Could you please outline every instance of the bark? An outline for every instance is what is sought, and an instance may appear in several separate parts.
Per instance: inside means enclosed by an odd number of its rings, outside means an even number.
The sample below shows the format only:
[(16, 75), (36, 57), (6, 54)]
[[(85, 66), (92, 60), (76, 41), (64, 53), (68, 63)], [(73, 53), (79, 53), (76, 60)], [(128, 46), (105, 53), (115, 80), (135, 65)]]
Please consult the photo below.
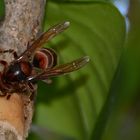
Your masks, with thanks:
[[(0, 25), (0, 49), (8, 50), (9, 49), (14, 49), (17, 53), (18, 55), (22, 53), (26, 48), (29, 43), (34, 39), (41, 30), (41, 27), (44, 10), (45, 4), (45, 0), (5, 0), (6, 8), (6, 15), (4, 20)], [(22, 93), (14, 93), (8, 101), (5, 97), (0, 97), (0, 140), (21, 140), (25, 139), (28, 135), (28, 131), (29, 131), (32, 119), (34, 103), (34, 101), (30, 101), (27, 95), (23, 95)], [(5, 60), (9, 63), (10, 62), (14, 59), (12, 54), (8, 53), (4, 53), (6, 54), (0, 54), (0, 60)], [(4, 67), (0, 66), (0, 70), (2, 73), (3, 68)]]

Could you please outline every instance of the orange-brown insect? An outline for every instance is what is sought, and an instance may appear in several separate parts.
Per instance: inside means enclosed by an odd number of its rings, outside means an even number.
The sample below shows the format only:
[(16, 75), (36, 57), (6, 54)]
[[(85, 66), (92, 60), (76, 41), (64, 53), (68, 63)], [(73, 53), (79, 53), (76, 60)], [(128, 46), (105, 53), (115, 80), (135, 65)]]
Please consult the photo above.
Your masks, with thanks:
[[(56, 52), (52, 49), (48, 48), (40, 48), (42, 47), (44, 43), (46, 43), (58, 34), (62, 32), (69, 27), (69, 22), (63, 22), (52, 27), (46, 32), (44, 33), (38, 38), (34, 41), (32, 45), (25, 50), (20, 56), (17, 56), (16, 52), (13, 52), (14, 54), (15, 60), (13, 61), (9, 64), (8, 65), (6, 61), (0, 60), (0, 64), (4, 65), (4, 70), (0, 74), (0, 84), (1, 96), (5, 96), (7, 93), (12, 94), (13, 92), (17, 92), (34, 93), (34, 87), (33, 85), (36, 81), (41, 80), (45, 80), (52, 77), (60, 75), (66, 74), (79, 69), (85, 65), (89, 60), (88, 56), (83, 57), (66, 64), (58, 65), (57, 67), (57, 56)], [(0, 53), (12, 52), (13, 51), (11, 50), (5, 50)]]

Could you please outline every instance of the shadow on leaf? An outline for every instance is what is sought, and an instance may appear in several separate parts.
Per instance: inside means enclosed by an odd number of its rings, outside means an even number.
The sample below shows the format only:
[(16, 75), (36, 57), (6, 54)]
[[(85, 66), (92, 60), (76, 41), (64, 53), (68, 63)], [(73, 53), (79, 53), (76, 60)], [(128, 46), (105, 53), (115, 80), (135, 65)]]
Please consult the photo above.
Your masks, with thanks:
[(84, 85), (85, 85), (85, 84), (88, 80), (88, 76), (86, 75), (81, 75), (81, 76), (74, 80), (73, 80), (68, 76), (66, 76), (66, 80), (67, 82), (65, 86), (63, 87), (58, 87), (57, 85), (59, 81), (58, 79), (54, 79), (51, 85), (50, 83), (49, 85), (43, 82), (39, 82), (39, 86), (38, 91), (39, 95), (38, 93), (37, 97), (38, 95), (37, 100), (38, 100), (37, 103), (44, 103), (48, 104), (49, 103), (53, 100), (74, 94), (75, 93), (74, 91), (78, 89), (80, 87)]

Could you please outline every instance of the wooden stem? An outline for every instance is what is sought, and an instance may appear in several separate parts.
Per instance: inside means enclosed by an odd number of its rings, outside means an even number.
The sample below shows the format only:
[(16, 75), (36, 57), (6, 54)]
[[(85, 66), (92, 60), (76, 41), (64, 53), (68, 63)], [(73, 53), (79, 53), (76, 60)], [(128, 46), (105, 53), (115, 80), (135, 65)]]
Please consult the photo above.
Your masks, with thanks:
[[(16, 51), (18, 55), (22, 53), (27, 47), (28, 44), (33, 40), (34, 40), (41, 30), (41, 26), (43, 17), (45, 4), (46, 0), (5, 0), (6, 11), (6, 15), (4, 20), (0, 25), (0, 49), (9, 50), (7, 49), (12, 49)], [(0, 140), (25, 140), (28, 135), (28, 133), (32, 120), (34, 101), (30, 101), (27, 95), (22, 95), (22, 93), (14, 93), (10, 98), (8, 101), (6, 97), (0, 97)], [(14, 58), (13, 55), (9, 53), (4, 53), (6, 54), (0, 54), (0, 60), (4, 60), (8, 62), (8, 63), (15, 59)], [(4, 67), (0, 66), (0, 70), (2, 73), (3, 68)]]

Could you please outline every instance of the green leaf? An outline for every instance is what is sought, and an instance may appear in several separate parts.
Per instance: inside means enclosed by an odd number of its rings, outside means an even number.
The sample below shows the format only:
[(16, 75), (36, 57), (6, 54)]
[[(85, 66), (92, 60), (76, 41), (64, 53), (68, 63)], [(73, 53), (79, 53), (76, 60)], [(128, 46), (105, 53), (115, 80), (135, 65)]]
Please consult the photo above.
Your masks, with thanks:
[(47, 128), (38, 126), (37, 125), (33, 125), (32, 124), (31, 129), (30, 133), (32, 134), (30, 134), (28, 139), (33, 140), (41, 140), (39, 139), (43, 140), (47, 140), (45, 139), (52, 140), (74, 140), (72, 138), (64, 136), (65, 135), (61, 135), (53, 132), (50, 132)]
[[(108, 113), (107, 117), (108, 121), (105, 133), (101, 135), (101, 130), (99, 133), (104, 139), (102, 140), (121, 140), (125, 139), (130, 140), (134, 139), (135, 140), (139, 140), (140, 138), (140, 107), (139, 101), (140, 97), (139, 90), (140, 92), (140, 38), (139, 40), (140, 32), (140, 13), (139, 15), (140, 9), (140, 4), (139, 0), (135, 0), (135, 1), (131, 0), (129, 10), (130, 8), (129, 14), (128, 12), (130, 26), (125, 46), (126, 48), (122, 56), (119, 69), (116, 74), (114, 81), (111, 88), (108, 103), (108, 107), (109, 109), (111, 105), (110, 113), (106, 110)], [(115, 100), (111, 103), (112, 98), (113, 99)], [(101, 122), (103, 118), (101, 118), (100, 121)], [(97, 137), (96, 138), (99, 140)]]
[(61, 63), (66, 63), (72, 60), (86, 55), (90, 55), (90, 62), (85, 67), (78, 71), (65, 76), (53, 79), (53, 83), (50, 85), (40, 84), (37, 100), (38, 105), (37, 106), (35, 122), (40, 125), (45, 126), (51, 130), (73, 137), (78, 140), (84, 140), (88, 138), (93, 128), (99, 113), (103, 105), (108, 93), (112, 79), (116, 70), (120, 57), (123, 47), (122, 48), (125, 38), (125, 26), (124, 19), (113, 5), (105, 3), (83, 4), (76, 5), (74, 4), (57, 4), (50, 2), (48, 4), (45, 24), (44, 25), (45, 31), (51, 25), (53, 25), (61, 21), (66, 20), (70, 21), (71, 25), (69, 29), (54, 39), (49, 44), (49, 46), (54, 48), (58, 53), (59, 58)]
[(109, 2), (113, 0), (49, 0), (51, 1), (59, 4), (62, 3), (70, 3), (77, 4), (84, 3), (84, 4), (96, 2), (102, 2), (100, 1), (105, 2)]
[(5, 9), (4, 0), (0, 0), (0, 22), (4, 17), (5, 13)]

